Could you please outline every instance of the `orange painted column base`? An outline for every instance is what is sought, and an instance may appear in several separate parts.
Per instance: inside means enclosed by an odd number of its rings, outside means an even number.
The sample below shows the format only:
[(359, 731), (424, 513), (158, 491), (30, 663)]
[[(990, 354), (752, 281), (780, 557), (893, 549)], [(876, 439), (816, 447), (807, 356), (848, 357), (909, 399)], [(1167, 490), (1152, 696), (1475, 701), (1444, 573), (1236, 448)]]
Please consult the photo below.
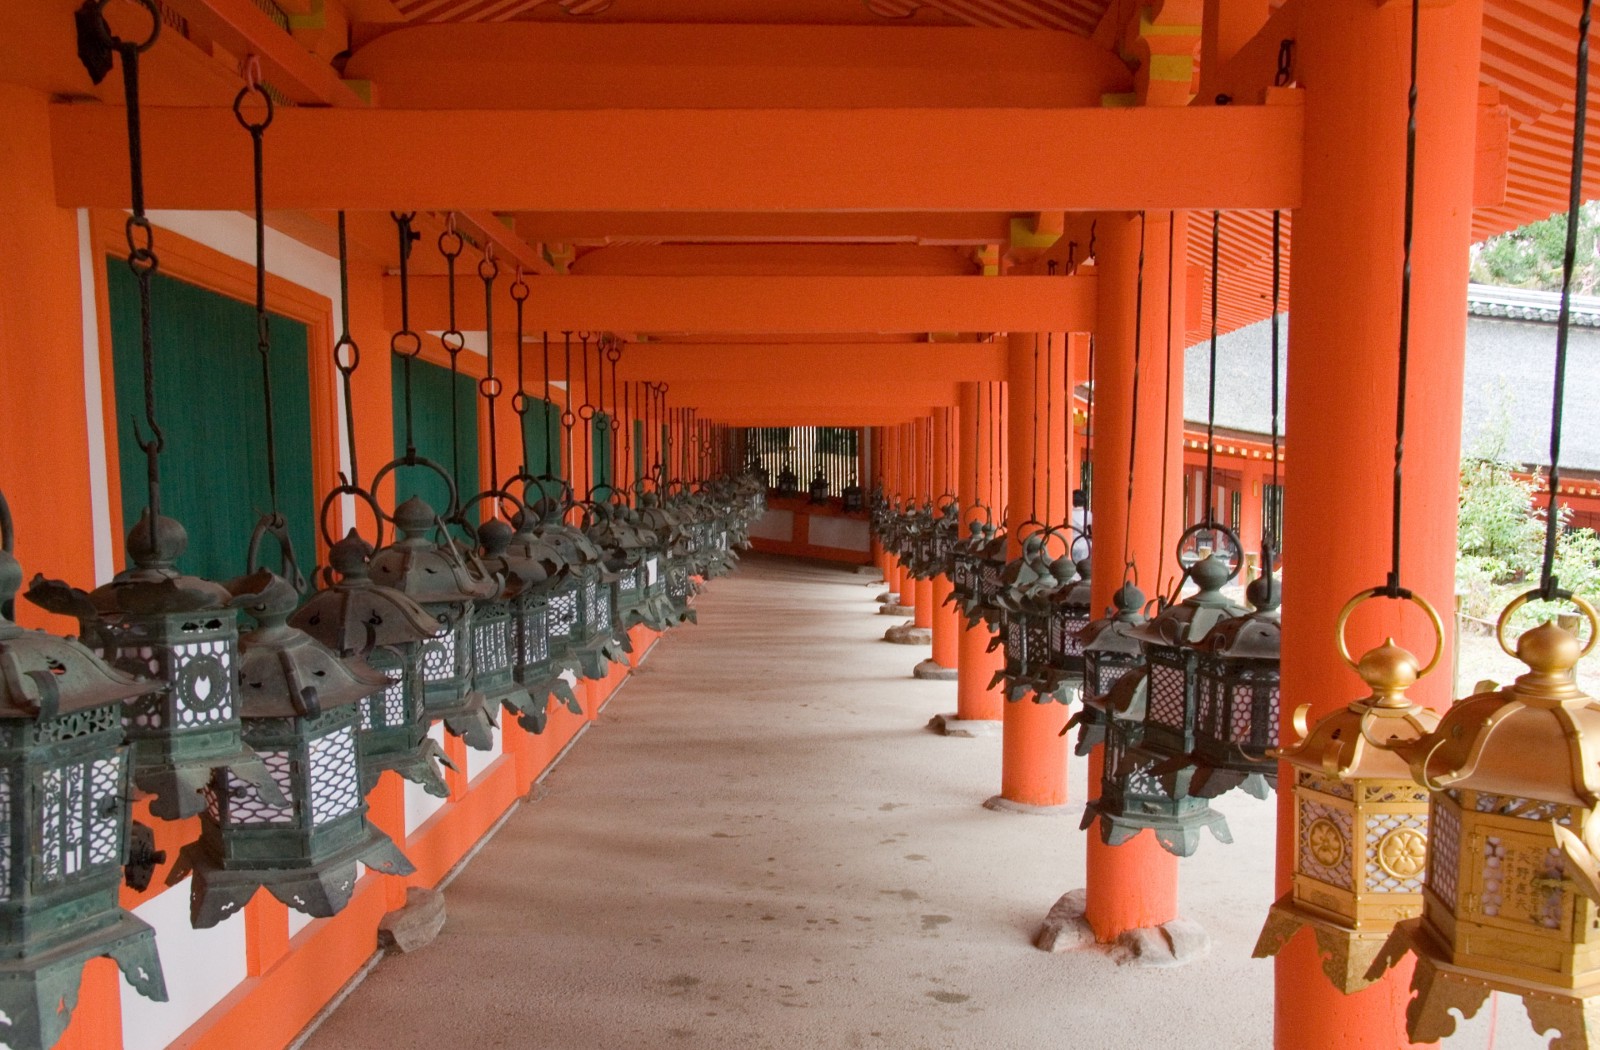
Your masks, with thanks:
[(940, 575), (931, 580), (931, 595), (932, 661), (941, 668), (956, 669), (959, 661), (960, 619), (958, 609), (947, 601), (953, 592), (953, 584), (946, 576)]
[(1003, 702), (1002, 727), (1002, 785), (998, 803), (991, 798), (991, 808), (1030, 807), (1052, 807), (1064, 805), (1068, 798), (1066, 775), (1068, 738), (1060, 735), (1069, 715), (1066, 707), (1053, 701), (1044, 704), (1034, 703), (1031, 697), (1013, 702)]
[(1003, 652), (998, 649), (989, 653), (988, 646), (993, 636), (985, 626), (970, 627), (960, 624), (959, 629), (958, 678), (958, 695), (957, 718), (964, 721), (979, 721), (1000, 722), (1005, 704), (1000, 690), (988, 688), (994, 675), (1003, 665)]
[[(1126, 931), (1159, 926), (1178, 917), (1178, 858), (1163, 849), (1148, 829), (1120, 846), (1107, 846), (1101, 838), (1097, 824), (1088, 829), (1086, 875), (1087, 910), (1085, 916), (1100, 943), (1114, 942)], [(1103, 769), (1104, 747), (1095, 747), (1089, 757), (1090, 794), (1096, 795)]]

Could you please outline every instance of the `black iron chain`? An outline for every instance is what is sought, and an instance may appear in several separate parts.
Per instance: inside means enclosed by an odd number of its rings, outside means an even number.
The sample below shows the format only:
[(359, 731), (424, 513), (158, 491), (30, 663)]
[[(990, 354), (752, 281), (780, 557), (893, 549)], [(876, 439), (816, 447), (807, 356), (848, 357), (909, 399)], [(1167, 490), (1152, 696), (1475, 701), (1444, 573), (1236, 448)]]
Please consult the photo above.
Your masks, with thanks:
[(519, 446), (521, 450), (521, 461), (519, 474), (526, 475), (531, 472), (532, 467), (528, 444), (527, 419), (530, 403), (525, 380), (525, 304), (531, 292), (519, 264), (509, 291), (515, 305), (516, 321), (516, 350), (517, 392), (512, 401), (513, 410), (518, 417)]
[(353, 404), (352, 379), (360, 363), (360, 348), (352, 336), (350, 326), (347, 232), (346, 227), (346, 213), (341, 209), (337, 216), (341, 332), (336, 341), (333, 353), (335, 366), (341, 377), (341, 393), (344, 412), (349, 475), (345, 482), (353, 486), (359, 486), (357, 446)]
[(1583, 0), (1578, 27), (1576, 83), (1572, 160), (1566, 233), (1563, 255), (1562, 287), (1557, 333), (1550, 436), (1550, 469), (1546, 515), (1546, 532), (1541, 573), (1540, 597), (1546, 600), (1570, 597), (1560, 586), (1553, 570), (1558, 546), (1560, 523), (1559, 490), (1561, 445), (1568, 347), (1571, 319), (1571, 289), (1581, 215), (1587, 109), (1589, 46), (1592, 0)]
[(1270, 374), (1271, 432), (1271, 462), (1270, 500), (1264, 493), (1263, 504), (1263, 574), (1269, 578), (1273, 573), (1281, 539), (1277, 529), (1277, 515), (1281, 506), (1281, 493), (1279, 471), (1280, 433), (1280, 326), (1282, 263), (1281, 210), (1273, 213), (1271, 352)]
[[(486, 402), (490, 463), (490, 485), (498, 488), (501, 478), (498, 466), (498, 435), (496, 421), (497, 402), (503, 391), (503, 384), (496, 375), (494, 346), (493, 287), (499, 275), (499, 265), (494, 255), (492, 242), (485, 240), (483, 247), (483, 254), (478, 264), (478, 273), (484, 287), (485, 313), (485, 375), (478, 384), (479, 392)], [(520, 360), (520, 344), (517, 352)], [(497, 499), (494, 506), (500, 507)], [(519, 303), (519, 322), (521, 310)]]
[(1174, 211), (1169, 211), (1167, 281), (1164, 397), (1162, 403), (1163, 431), (1162, 454), (1161, 515), (1158, 534), (1159, 550), (1164, 553), (1167, 548), (1167, 534), (1170, 485), (1166, 481), (1169, 463), (1168, 458), (1171, 447), (1172, 398), (1174, 344), (1174, 329), (1173, 306), (1176, 239), (1175, 235), (1176, 219)]
[(451, 413), (452, 476), (459, 483), (460, 472), (459, 401), (456, 395), (456, 382), (459, 372), (459, 355), (465, 345), (465, 338), (457, 324), (456, 299), (456, 265), (465, 243), (456, 228), (454, 213), (448, 213), (445, 229), (438, 237), (437, 246), (446, 261), (447, 272), (448, 326), (439, 338), (449, 359), (451, 380), (449, 390)]
[(1214, 210), (1211, 243), (1211, 290), (1208, 371), (1207, 441), (1205, 468), (1205, 523), (1209, 526), (1216, 526), (1214, 485), (1216, 386), (1219, 328), (1221, 210)]
[(409, 462), (417, 458), (413, 424), (413, 361), (419, 356), (421, 349), (421, 337), (410, 327), (409, 298), (409, 259), (414, 245), (420, 238), (420, 233), (413, 228), (414, 212), (391, 212), (391, 219), (396, 223), (399, 265), (401, 326), (391, 337), (391, 352), (402, 357), (402, 375), (404, 416), (405, 458)]
[[(253, 166), (255, 269), (255, 309), (257, 332), (257, 351), (260, 359), (265, 420), (265, 445), (269, 498), (273, 524), (281, 524), (277, 487), (277, 456), (271, 374), (271, 350), (270, 321), (266, 304), (265, 231), (264, 208), (264, 133), (274, 117), (274, 105), (270, 96), (260, 84), (252, 61), (247, 64), (247, 82), (234, 98), (233, 109), (237, 122), (251, 135)], [(263, 108), (263, 114), (258, 120), (246, 116), (245, 106), (254, 97)]]
[(1136, 565), (1131, 553), (1131, 524), (1133, 515), (1138, 424), (1139, 390), (1141, 376), (1144, 281), (1146, 254), (1146, 212), (1140, 211), (1139, 249), (1137, 258), (1132, 382), (1127, 499), (1124, 526), (1124, 583), (1137, 582)]
[(1416, 169), (1416, 119), (1418, 96), (1418, 72), (1420, 0), (1413, 0), (1411, 8), (1410, 73), (1406, 143), (1403, 237), (1403, 258), (1398, 355), (1398, 374), (1392, 499), (1391, 567), (1382, 593), (1389, 598), (1409, 599), (1412, 593), (1401, 585), (1403, 467), (1409, 356)]

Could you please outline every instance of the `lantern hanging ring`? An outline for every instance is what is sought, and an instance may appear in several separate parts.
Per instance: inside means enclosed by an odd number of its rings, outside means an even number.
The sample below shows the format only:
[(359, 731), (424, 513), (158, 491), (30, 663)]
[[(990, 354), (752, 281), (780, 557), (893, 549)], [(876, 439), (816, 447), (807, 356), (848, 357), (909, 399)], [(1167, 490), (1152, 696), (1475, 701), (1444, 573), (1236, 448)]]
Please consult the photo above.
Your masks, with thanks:
[[(1346, 637), (1346, 629), (1349, 619), (1357, 607), (1372, 599), (1393, 597), (1386, 586), (1378, 586), (1363, 591), (1354, 596), (1341, 610), (1336, 623), (1336, 636), (1340, 655), (1353, 670), (1359, 668), (1359, 662), (1351, 656)], [(1419, 680), (1434, 671), (1442, 658), (1444, 648), (1445, 628), (1439, 613), (1429, 601), (1420, 595), (1407, 590), (1400, 596), (1419, 607), (1429, 619), (1435, 633), (1436, 642), (1433, 657), (1417, 672)]]
[(375, 496), (369, 490), (349, 481), (341, 474), (341, 483), (331, 489), (325, 497), (319, 513), (319, 529), (324, 540), (330, 548), (337, 542), (338, 537), (334, 536), (329, 526), (328, 512), (335, 506), (340, 497), (348, 495), (365, 502), (373, 512), (376, 528), (375, 541), (372, 545), (375, 550), (384, 546), (384, 534), (383, 525), (385, 518)]
[[(1588, 640), (1577, 656), (1581, 659), (1589, 655), (1600, 641), (1600, 616), (1593, 604), (1578, 594), (1559, 589), (1554, 596), (1568, 601), (1580, 611), (1589, 624), (1590, 632)], [(1542, 588), (1536, 588), (1519, 595), (1501, 613), (1496, 626), (1496, 639), (1502, 650), (1514, 658), (1518, 656), (1516, 650), (1507, 643), (1505, 632), (1514, 613), (1532, 599), (1548, 600), (1552, 597), (1546, 594)]]

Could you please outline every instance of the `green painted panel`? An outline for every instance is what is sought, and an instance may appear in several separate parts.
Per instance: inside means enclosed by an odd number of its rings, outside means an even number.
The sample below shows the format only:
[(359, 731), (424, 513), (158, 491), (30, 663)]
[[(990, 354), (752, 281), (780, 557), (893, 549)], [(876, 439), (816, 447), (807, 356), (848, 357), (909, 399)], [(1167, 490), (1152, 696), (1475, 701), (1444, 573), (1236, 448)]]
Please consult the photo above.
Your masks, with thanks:
[(523, 417), (523, 430), (528, 460), (524, 467), (530, 475), (539, 476), (547, 474), (557, 477), (563, 476), (561, 436), (560, 408), (552, 403), (541, 399), (529, 399), (527, 411)]
[[(254, 305), (158, 273), (152, 280), (152, 328), (158, 419), (166, 435), (162, 461), (162, 512), (184, 524), (190, 541), (180, 569), (221, 581), (245, 573), (249, 537), (260, 514), (271, 508), (265, 452), (265, 417)], [(292, 319), (271, 315), (270, 328), (279, 500), (302, 568), (315, 561), (316, 495), (313, 488), (308, 329)], [(133, 427), (144, 428), (138, 285), (123, 260), (108, 257), (107, 268), (122, 514), (126, 528), (135, 523), (147, 504), (146, 463)], [(275, 544), (267, 543), (265, 565), (279, 569)]]
[(597, 412), (591, 421), (591, 448), (593, 459), (592, 482), (595, 492), (600, 495), (608, 494), (614, 478), (612, 457), (613, 433), (610, 427), (610, 417), (604, 413)]
[[(452, 377), (450, 369), (411, 358), (412, 435), (418, 455), (434, 462), (454, 476), (459, 498), (464, 501), (480, 491), (477, 397), (475, 380), (464, 374), (453, 376), (455, 407), (455, 438), (452, 442)], [(417, 494), (442, 515), (447, 512), (449, 501), (448, 485), (436, 472), (424, 467), (400, 467), (396, 472), (396, 502)], [(391, 353), (391, 369), (395, 456), (404, 456), (406, 449), (405, 408), (405, 358)], [(475, 507), (469, 516), (474, 523), (480, 519)]]

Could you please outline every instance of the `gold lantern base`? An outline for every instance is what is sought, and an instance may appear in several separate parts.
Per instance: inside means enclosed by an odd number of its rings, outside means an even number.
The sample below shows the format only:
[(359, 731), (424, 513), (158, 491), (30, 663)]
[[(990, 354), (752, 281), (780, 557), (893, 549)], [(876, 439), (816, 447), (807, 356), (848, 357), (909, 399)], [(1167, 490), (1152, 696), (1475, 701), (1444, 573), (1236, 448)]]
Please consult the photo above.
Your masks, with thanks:
[(1414, 953), (1415, 965), (1411, 986), (1413, 997), (1407, 1009), (1408, 1036), (1416, 1043), (1436, 1042), (1454, 1033), (1456, 1026), (1455, 1010), (1463, 1020), (1474, 1017), (1491, 992), (1504, 992), (1521, 998), (1534, 1031), (1542, 1035), (1553, 1030), (1558, 1033), (1549, 1043), (1550, 1050), (1600, 1050), (1600, 989), (1591, 989), (1587, 996), (1582, 991), (1456, 965), (1445, 960), (1445, 951), (1424, 928), (1423, 920), (1415, 919), (1398, 924), (1374, 966), (1388, 967), (1403, 958), (1407, 951)]
[(1389, 926), (1366, 930), (1359, 930), (1298, 905), (1290, 892), (1272, 905), (1253, 952), (1253, 958), (1274, 957), (1302, 928), (1309, 928), (1314, 934), (1325, 974), (1333, 985), (1346, 995), (1359, 991), (1379, 979), (1392, 966), (1392, 961), (1380, 962), (1379, 957), (1392, 934)]

